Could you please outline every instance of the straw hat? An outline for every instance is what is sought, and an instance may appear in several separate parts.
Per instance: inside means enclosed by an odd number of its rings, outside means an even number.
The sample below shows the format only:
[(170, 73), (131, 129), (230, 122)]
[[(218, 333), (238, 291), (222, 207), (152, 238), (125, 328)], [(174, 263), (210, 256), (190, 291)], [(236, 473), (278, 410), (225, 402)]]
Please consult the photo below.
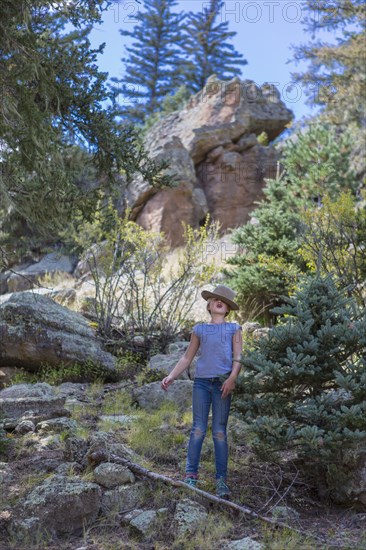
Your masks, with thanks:
[(235, 292), (228, 287), (223, 285), (218, 285), (213, 291), (203, 290), (200, 295), (206, 300), (210, 298), (217, 298), (221, 300), (228, 305), (229, 305), (232, 310), (237, 310), (239, 309), (238, 305), (234, 302)]

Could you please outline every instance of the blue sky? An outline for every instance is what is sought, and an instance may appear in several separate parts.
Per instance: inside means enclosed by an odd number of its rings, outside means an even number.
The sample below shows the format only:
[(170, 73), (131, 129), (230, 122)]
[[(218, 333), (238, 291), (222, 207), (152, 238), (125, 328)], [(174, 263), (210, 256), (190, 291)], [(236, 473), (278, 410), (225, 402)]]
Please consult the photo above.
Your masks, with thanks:
[[(300, 0), (258, 0), (254, 1), (238, 0), (225, 1), (219, 17), (221, 21), (229, 21), (229, 28), (237, 33), (233, 41), (236, 50), (243, 54), (249, 65), (242, 67), (242, 78), (253, 80), (258, 85), (268, 82), (275, 84), (280, 92), (282, 99), (295, 115), (295, 121), (314, 112), (305, 102), (306, 98), (301, 85), (292, 83), (291, 72), (297, 71), (300, 66), (287, 62), (292, 58), (291, 45), (298, 45), (310, 40), (309, 34), (305, 34), (301, 21), (304, 15)], [(110, 77), (122, 77), (124, 68), (121, 59), (124, 54), (124, 45), (127, 39), (119, 34), (119, 29), (132, 29), (135, 23), (129, 18), (141, 10), (142, 5), (135, 0), (120, 0), (120, 2), (113, 2), (103, 16), (103, 23), (95, 27), (90, 36), (93, 47), (106, 42), (105, 52), (99, 59), (99, 68), (109, 73)], [(180, 0), (177, 9), (187, 11), (201, 11), (209, 2), (198, 0)]]

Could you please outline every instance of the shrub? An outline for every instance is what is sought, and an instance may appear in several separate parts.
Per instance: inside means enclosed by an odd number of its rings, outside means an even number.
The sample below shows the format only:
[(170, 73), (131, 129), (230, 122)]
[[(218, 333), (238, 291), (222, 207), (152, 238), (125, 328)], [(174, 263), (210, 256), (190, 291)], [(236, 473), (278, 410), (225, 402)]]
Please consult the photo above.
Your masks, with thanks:
[(254, 343), (254, 349), (245, 350), (243, 356), (244, 374), (239, 378), (236, 406), (250, 426), (254, 448), (268, 457), (278, 451), (292, 451), (302, 464), (306, 464), (319, 479), (324, 478), (331, 472), (334, 482), (334, 468), (341, 472), (347, 452), (351, 450), (356, 454), (360, 452), (359, 442), (366, 443), (366, 310), (358, 311), (354, 301), (341, 289), (331, 275), (323, 276), (308, 277), (290, 299), (286, 299), (286, 304), (275, 311), (282, 316), (280, 324), (272, 329), (268, 338), (263, 338)]
[(290, 293), (306, 266), (305, 262), (298, 252), (301, 229), (301, 221), (296, 200), (290, 186), (280, 178), (276, 180), (269, 180), (264, 191), (264, 197), (253, 214), (253, 223), (248, 223), (234, 231), (232, 239), (235, 244), (239, 246), (238, 253), (228, 259), (229, 267), (226, 271), (229, 283), (237, 290), (237, 299), (245, 316), (244, 320), (254, 320), (249, 315), (254, 313), (268, 321), (270, 317), (269, 310), (280, 302), (280, 296)]
[(303, 219), (306, 230), (303, 235), (300, 253), (312, 270), (318, 268), (325, 273), (335, 273), (344, 286), (348, 286), (361, 306), (366, 307), (366, 301), (364, 287), (366, 276), (366, 206), (358, 204), (350, 192), (344, 192), (335, 200), (331, 200), (329, 196), (324, 196), (321, 207), (304, 211)]
[(208, 266), (203, 253), (206, 242), (216, 238), (218, 227), (207, 222), (203, 227), (195, 230), (188, 226), (184, 226), (184, 235), (185, 245), (179, 254), (175, 265), (170, 268), (168, 262), (169, 246), (163, 234), (146, 230), (128, 219), (128, 212), (122, 219), (112, 207), (108, 207), (103, 218), (93, 224), (86, 224), (79, 238), (86, 248), (85, 258), (89, 266), (96, 287), (96, 313), (100, 332), (105, 337), (112, 337), (113, 329), (117, 328), (126, 348), (147, 353), (154, 346), (154, 352), (162, 351), (184, 327), (194, 303), (199, 286), (211, 279), (217, 269), (213, 262)]
[(124, 350), (119, 350), (117, 353), (117, 357), (116, 366), (117, 376), (119, 380), (132, 380), (140, 373), (144, 366), (145, 362), (141, 354)]

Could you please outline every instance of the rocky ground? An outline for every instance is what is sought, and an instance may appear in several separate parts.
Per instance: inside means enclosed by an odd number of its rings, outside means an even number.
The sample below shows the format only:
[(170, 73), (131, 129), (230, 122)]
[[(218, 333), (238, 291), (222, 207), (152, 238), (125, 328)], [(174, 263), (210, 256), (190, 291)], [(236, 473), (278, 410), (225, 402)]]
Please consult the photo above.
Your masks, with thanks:
[[(336, 507), (326, 502), (320, 502), (313, 488), (290, 463), (286, 469), (270, 463), (260, 463), (245, 444), (245, 425), (233, 415), (230, 424), (230, 484), (232, 488), (232, 501), (271, 519), (289, 525), (287, 529), (241, 514), (209, 500), (188, 488), (177, 487), (136, 474), (122, 462), (127, 460), (175, 480), (181, 479), (184, 468), (185, 448), (190, 426), (189, 397), (191, 381), (183, 380), (175, 384), (174, 400), (169, 403), (161, 401), (158, 381), (139, 387), (127, 382), (106, 385), (65, 383), (57, 387), (41, 384), (12, 386), (0, 392), (0, 403), (5, 419), (4, 425), (7, 444), (0, 457), (0, 475), (2, 491), (0, 509), (0, 550), (29, 548), (70, 550), (147, 549), (220, 549), (345, 548), (366, 548), (365, 513), (359, 509)], [(208, 492), (213, 492), (213, 447), (208, 436), (203, 449), (200, 488)]]

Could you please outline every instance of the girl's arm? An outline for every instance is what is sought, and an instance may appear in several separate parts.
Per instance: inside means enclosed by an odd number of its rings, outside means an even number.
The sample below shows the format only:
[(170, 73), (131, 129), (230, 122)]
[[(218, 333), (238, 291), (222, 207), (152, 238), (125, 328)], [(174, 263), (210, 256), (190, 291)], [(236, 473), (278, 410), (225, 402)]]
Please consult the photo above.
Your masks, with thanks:
[(233, 358), (232, 369), (231, 373), (229, 377), (223, 384), (221, 389), (222, 391), (222, 398), (226, 397), (233, 391), (235, 387), (235, 383), (241, 368), (240, 360), (242, 349), (242, 332), (239, 328), (233, 336)]
[(174, 381), (182, 372), (188, 368), (192, 361), (199, 347), (200, 343), (199, 338), (192, 332), (190, 343), (187, 349), (183, 355), (169, 375), (164, 378), (161, 383), (162, 390), (167, 390), (169, 385), (174, 382)]

